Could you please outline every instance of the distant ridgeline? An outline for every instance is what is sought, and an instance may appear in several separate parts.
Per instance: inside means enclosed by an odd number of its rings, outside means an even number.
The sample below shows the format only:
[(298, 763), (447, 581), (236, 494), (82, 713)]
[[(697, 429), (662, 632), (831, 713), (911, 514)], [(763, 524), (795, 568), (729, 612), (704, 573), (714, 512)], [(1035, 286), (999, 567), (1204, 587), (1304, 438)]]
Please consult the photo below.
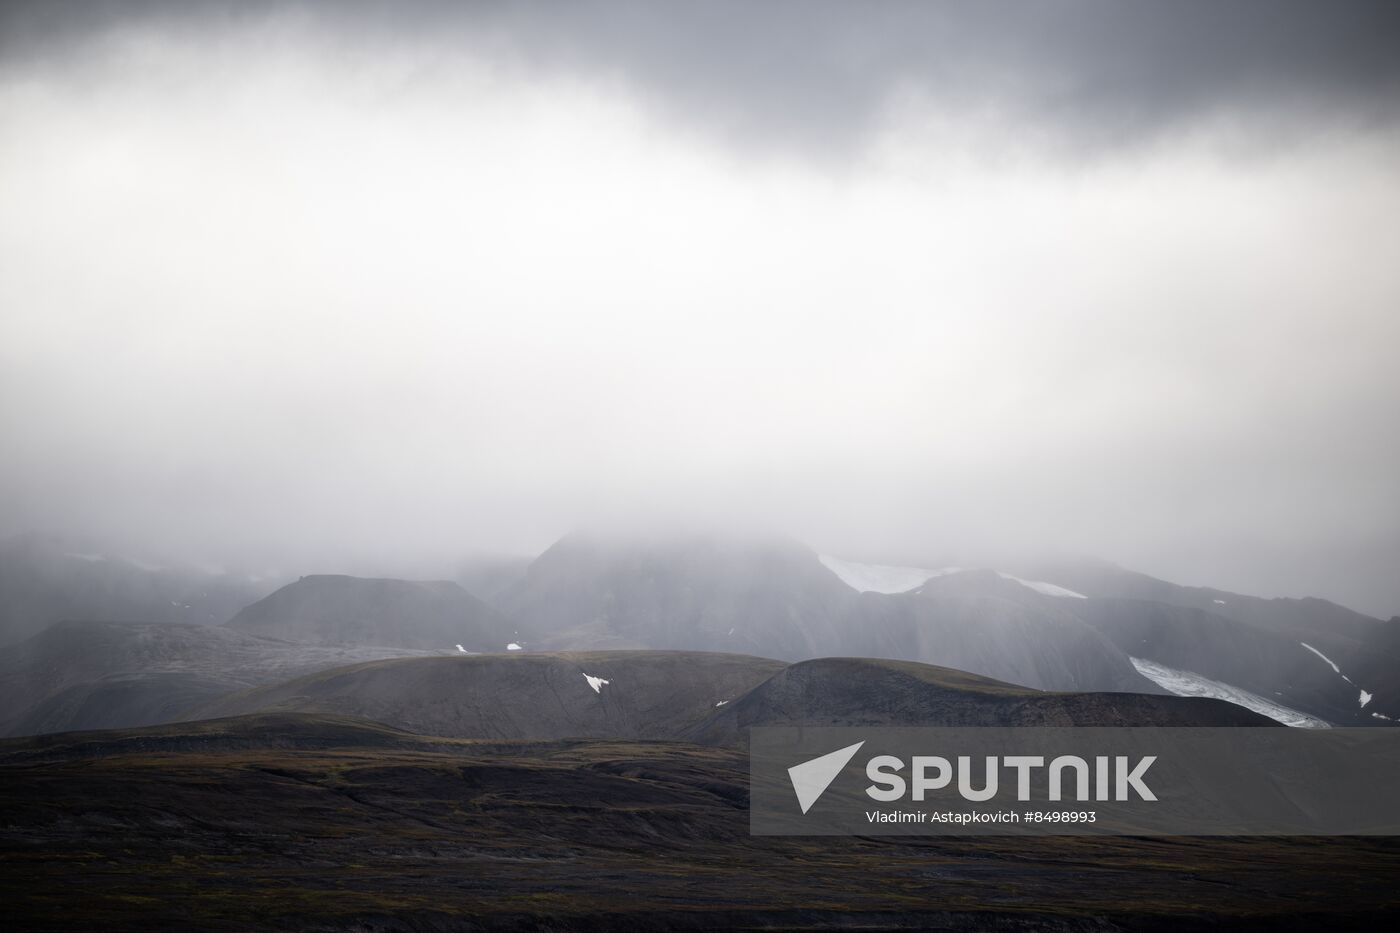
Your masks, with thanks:
[[(446, 729), (449, 735), (525, 734), (532, 715), (546, 734), (603, 729), (589, 711), (611, 710), (606, 728), (659, 738), (677, 733), (733, 744), (747, 725), (786, 710), (824, 710), (844, 722), (868, 706), (914, 724), (922, 716), (953, 716), (968, 722), (1114, 720), (1180, 722), (1173, 696), (1229, 701), (1209, 708), (1248, 711), (1291, 726), (1388, 725), (1400, 717), (1400, 618), (1384, 623), (1321, 600), (1264, 599), (1167, 583), (1096, 561), (985, 569), (872, 565), (821, 555), (793, 541), (681, 537), (626, 541), (571, 534), (535, 559), (464, 568), (460, 582), (306, 576), (266, 594), (253, 582), (205, 578), (19, 541), (0, 551), (7, 647), (0, 669), (1, 729), (8, 734), (147, 724), (270, 708), (350, 711), (412, 729)], [(786, 663), (819, 658), (878, 659), (929, 664), (1002, 682), (977, 703), (931, 698), (929, 682), (887, 662), (848, 662), (849, 688), (831, 680), (804, 680), (824, 669)], [(641, 702), (637, 669), (673, 681), (681, 709), (650, 724), (618, 704)], [(416, 701), (396, 694), (408, 672), (428, 679), (461, 716), (406, 720)], [(563, 712), (537, 706), (531, 691), (571, 699)], [(635, 670), (620, 668), (628, 651), (660, 651)], [(1037, 690), (1079, 695), (1053, 700)]]

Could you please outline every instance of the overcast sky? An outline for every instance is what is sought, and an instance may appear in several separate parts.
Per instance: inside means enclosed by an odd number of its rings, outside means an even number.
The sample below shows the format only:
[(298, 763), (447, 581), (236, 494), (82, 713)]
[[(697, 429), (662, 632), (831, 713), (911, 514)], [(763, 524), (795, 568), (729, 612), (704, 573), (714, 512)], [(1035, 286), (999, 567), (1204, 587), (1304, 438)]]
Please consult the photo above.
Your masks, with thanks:
[(370, 567), (409, 573), (476, 551), (537, 551), (574, 526), (611, 521), (704, 521), (785, 532), (846, 557), (936, 561), (989, 551), (1090, 553), (1166, 578), (1269, 595), (1321, 595), (1387, 618), (1400, 607), (1400, 3), (932, 3), (204, 4), (45, 3), (0, 7), (0, 532), (44, 530), (205, 563), (300, 572)]

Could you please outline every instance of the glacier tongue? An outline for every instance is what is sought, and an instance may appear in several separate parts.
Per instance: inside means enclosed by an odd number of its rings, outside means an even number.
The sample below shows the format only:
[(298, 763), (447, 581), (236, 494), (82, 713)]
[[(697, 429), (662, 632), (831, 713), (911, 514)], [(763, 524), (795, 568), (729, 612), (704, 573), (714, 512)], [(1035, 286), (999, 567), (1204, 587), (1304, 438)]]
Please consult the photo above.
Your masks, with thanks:
[(1224, 700), (1247, 708), (1289, 726), (1307, 728), (1330, 728), (1330, 724), (1320, 718), (1286, 707), (1246, 690), (1202, 676), (1193, 672), (1174, 669), (1150, 660), (1129, 657), (1138, 672), (1174, 695), (1206, 697)]

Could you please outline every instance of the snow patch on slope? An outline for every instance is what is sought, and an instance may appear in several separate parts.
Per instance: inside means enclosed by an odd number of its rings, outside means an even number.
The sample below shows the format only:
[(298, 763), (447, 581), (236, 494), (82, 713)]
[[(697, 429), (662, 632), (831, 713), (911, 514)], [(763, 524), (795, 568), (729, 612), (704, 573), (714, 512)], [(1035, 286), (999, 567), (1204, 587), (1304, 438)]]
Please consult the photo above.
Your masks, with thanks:
[(867, 564), (842, 560), (828, 555), (818, 555), (820, 561), (846, 584), (859, 592), (872, 592), (888, 594), (904, 593), (917, 588), (931, 578), (957, 572), (960, 568), (945, 568), (937, 569), (890, 565)]
[[(1326, 661), (1330, 668), (1340, 674), (1342, 679), (1353, 686), (1357, 686), (1357, 690), (1362, 694), (1358, 696), (1357, 702), (1361, 704), (1361, 709), (1365, 709), (1367, 703), (1371, 702), (1371, 693), (1367, 692), (1360, 688), (1354, 680), (1341, 672), (1341, 668), (1337, 667), (1337, 663), (1317, 649), (1306, 642), (1298, 642), (1304, 647), (1323, 660)], [(1380, 716), (1380, 720), (1386, 718), (1378, 713), (1372, 713), (1372, 716)]]
[(1246, 690), (1202, 676), (1193, 672), (1174, 669), (1150, 660), (1130, 657), (1132, 663), (1139, 673), (1174, 695), (1216, 698), (1239, 705), (1289, 726), (1307, 728), (1330, 728), (1330, 723), (1302, 712), (1286, 707)]
[(1354, 687), (1358, 687), (1359, 695), (1358, 701), (1361, 708), (1365, 708), (1372, 698), (1372, 694), (1365, 690), (1360, 688), (1345, 673), (1341, 671), (1338, 665), (1320, 651), (1307, 643), (1299, 642), (1301, 646), (1316, 655), (1329, 665), (1344, 680)]
[[(1298, 642), (1301, 646), (1314, 654), (1326, 663), (1338, 674), (1342, 674), (1339, 666), (1319, 650), (1308, 644), (1303, 642)], [(1341, 675), (1345, 678), (1345, 674)]]
[[(827, 555), (818, 555), (820, 561), (843, 581), (857, 591), (896, 594), (908, 592), (918, 588), (931, 579), (963, 572), (963, 568), (955, 567), (931, 568), (893, 565), (868, 564), (843, 560)], [(1027, 580), (1001, 571), (995, 571), (1001, 578), (1015, 582), (1043, 595), (1061, 598), (1087, 599), (1085, 595), (1058, 585), (1042, 581)]]
[(1004, 572), (997, 571), (999, 576), (1022, 585), (1044, 595), (1061, 598), (1070, 598), (1087, 599), (1085, 595), (1061, 586), (1046, 582), (1026, 580)]

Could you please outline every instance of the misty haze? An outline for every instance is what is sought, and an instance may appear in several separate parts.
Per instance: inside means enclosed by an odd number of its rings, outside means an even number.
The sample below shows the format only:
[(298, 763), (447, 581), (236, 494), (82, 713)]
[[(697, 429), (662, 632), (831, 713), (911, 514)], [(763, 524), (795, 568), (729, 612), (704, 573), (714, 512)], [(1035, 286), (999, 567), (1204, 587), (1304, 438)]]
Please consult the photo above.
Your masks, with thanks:
[(1378, 928), (1400, 917), (1396, 836), (878, 840), (750, 836), (750, 729), (768, 727), (990, 726), (1391, 730), (1400, 719), (1400, 41), (1400, 8), (1386, 2), (717, 2), (28, 2), (0, 4), (0, 867), (17, 929), (983, 929)]

